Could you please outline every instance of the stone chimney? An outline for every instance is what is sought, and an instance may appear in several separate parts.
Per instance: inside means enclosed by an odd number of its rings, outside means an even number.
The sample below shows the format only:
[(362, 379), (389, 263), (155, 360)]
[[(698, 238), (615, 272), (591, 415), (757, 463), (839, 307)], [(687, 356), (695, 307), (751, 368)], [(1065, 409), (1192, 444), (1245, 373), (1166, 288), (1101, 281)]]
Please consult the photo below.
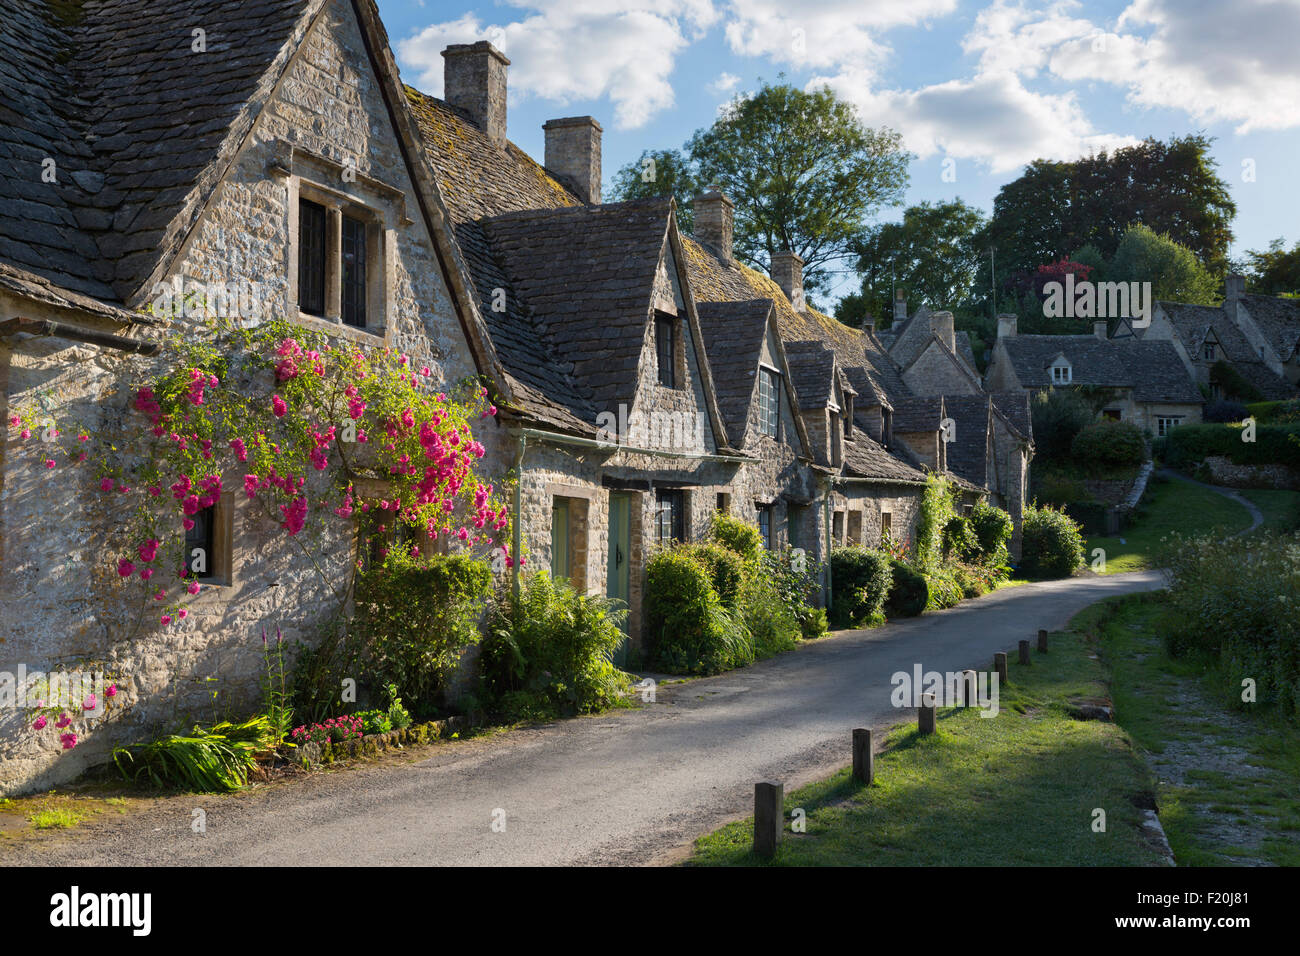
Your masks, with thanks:
[(1016, 314), (1005, 313), (997, 315), (997, 338), (1005, 338), (1014, 337), (1017, 333), (1017, 323), (1018, 319)]
[(450, 45), (441, 52), (444, 59), (444, 99), (451, 105), (467, 111), (471, 119), (497, 145), (505, 144), (507, 128), (507, 71), (510, 61), (487, 40), (474, 43)]
[(907, 307), (905, 298), (902, 290), (898, 290), (893, 305), (893, 320), (895, 324), (905, 321), (907, 317)]
[(1225, 276), (1225, 292), (1223, 308), (1225, 314), (1235, 325), (1239, 323), (1237, 307), (1241, 298), (1245, 293), (1245, 281), (1243, 275), (1232, 273)]
[(930, 327), (932, 332), (939, 337), (949, 349), (955, 352), (955, 340), (954, 317), (950, 311), (941, 311), (930, 314)]
[(806, 307), (803, 286), (803, 278), (802, 271), (804, 262), (797, 254), (790, 250), (784, 250), (771, 255), (771, 277), (780, 287), (796, 311), (803, 311)]
[(545, 149), (544, 164), (548, 171), (566, 180), (584, 202), (593, 205), (601, 203), (601, 152), (602, 126), (591, 116), (551, 119), (543, 125), (545, 136)]
[(1108, 322), (1105, 320), (1098, 320), (1093, 323), (1094, 336), (1103, 341), (1108, 340)]
[(716, 189), (710, 189), (693, 200), (694, 226), (694, 239), (707, 246), (724, 261), (731, 262), (732, 252), (734, 217), (734, 205), (726, 196)]

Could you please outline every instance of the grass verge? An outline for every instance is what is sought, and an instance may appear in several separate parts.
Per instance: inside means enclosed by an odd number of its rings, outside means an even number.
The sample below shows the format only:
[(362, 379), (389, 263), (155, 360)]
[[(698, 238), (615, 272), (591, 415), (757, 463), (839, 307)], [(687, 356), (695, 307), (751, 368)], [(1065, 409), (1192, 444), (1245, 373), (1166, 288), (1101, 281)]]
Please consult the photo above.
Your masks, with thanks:
[(1264, 521), (1261, 530), (1282, 531), (1295, 530), (1300, 523), (1300, 492), (1281, 489), (1239, 489), (1239, 493), (1258, 507), (1263, 515)]
[(1213, 660), (1168, 657), (1157, 635), (1157, 624), (1165, 609), (1161, 594), (1126, 597), (1109, 605), (1109, 613), (1098, 621), (1102, 652), (1112, 669), (1112, 688), (1117, 720), (1141, 748), (1154, 772), (1161, 819), (1179, 865), (1300, 865), (1300, 728), (1267, 709), (1245, 711), (1231, 705), (1241, 692), (1240, 675), (1226, 675)]
[[(977, 710), (942, 709), (936, 735), (920, 737), (913, 722), (893, 728), (876, 760), (876, 783), (866, 788), (852, 779), (849, 768), (786, 796), (786, 832), (773, 864), (804, 866), (845, 865), (1159, 865), (1161, 850), (1142, 829), (1142, 806), (1149, 803), (1151, 779), (1123, 730), (1111, 723), (1076, 720), (1070, 716), (1072, 701), (1095, 701), (1106, 696), (1106, 673), (1086, 632), (1091, 620), (1081, 615), (1067, 632), (1053, 634), (1048, 655), (1035, 654), (1031, 666), (1010, 665), (1008, 685), (1001, 689), (999, 714), (983, 719)], [(729, 825), (698, 840), (688, 865), (756, 865), (766, 863), (752, 854), (753, 819)], [(807, 832), (790, 832), (795, 809), (803, 809)], [(1093, 831), (1096, 808), (1105, 810), (1106, 832)]]
[(1161, 538), (1170, 533), (1207, 533), (1216, 528), (1231, 533), (1249, 528), (1251, 521), (1250, 515), (1242, 506), (1218, 493), (1188, 483), (1156, 475), (1152, 477), (1150, 487), (1137, 518), (1119, 537), (1092, 536), (1085, 540), (1085, 560), (1092, 564), (1094, 549), (1101, 548), (1105, 553), (1105, 575), (1152, 569)]

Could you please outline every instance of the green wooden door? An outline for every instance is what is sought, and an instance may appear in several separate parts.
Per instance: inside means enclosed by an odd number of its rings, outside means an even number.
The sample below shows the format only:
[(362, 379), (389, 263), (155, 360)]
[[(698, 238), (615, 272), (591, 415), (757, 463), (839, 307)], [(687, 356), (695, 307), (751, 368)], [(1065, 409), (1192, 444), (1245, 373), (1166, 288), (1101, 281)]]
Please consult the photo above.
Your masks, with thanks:
[[(607, 597), (621, 602), (622, 607), (628, 607), (630, 595), (630, 534), (632, 497), (629, 493), (611, 492), (609, 500), (609, 532), (607, 566)], [(615, 657), (615, 664), (621, 666), (626, 660), (628, 643), (625, 639)], [(626, 621), (622, 627), (626, 633), (627, 627)]]

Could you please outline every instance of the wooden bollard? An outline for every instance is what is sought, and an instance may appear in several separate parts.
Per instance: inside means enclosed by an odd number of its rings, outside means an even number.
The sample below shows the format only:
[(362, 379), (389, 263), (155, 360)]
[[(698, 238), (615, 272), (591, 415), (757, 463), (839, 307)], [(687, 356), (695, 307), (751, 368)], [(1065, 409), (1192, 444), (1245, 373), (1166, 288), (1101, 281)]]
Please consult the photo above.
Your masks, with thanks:
[(962, 674), (962, 706), (967, 708), (978, 705), (978, 673), (974, 670), (964, 670)]
[(859, 729), (852, 730), (852, 771), (854, 779), (865, 784), (869, 785), (873, 782), (874, 772), (874, 758), (871, 729)]
[(1007, 673), (1007, 656), (1005, 652), (997, 652), (994, 656), (994, 669), (997, 673), (1001, 684), (1005, 684), (1008, 682)]
[(783, 827), (783, 783), (760, 782), (755, 784), (754, 838), (753, 843), (754, 852), (760, 857), (769, 859), (774, 856), (782, 835)]
[(935, 733), (937, 725), (935, 694), (924, 694), (921, 699), (921, 703), (918, 709), (918, 732), (923, 735)]
[(1031, 664), (1030, 647), (1028, 640), (1023, 640), (1018, 643), (1019, 651), (1019, 664), (1027, 666)]
[(1039, 629), (1037, 636), (1037, 650), (1041, 653), (1047, 653), (1048, 649), (1048, 631), (1045, 629)]

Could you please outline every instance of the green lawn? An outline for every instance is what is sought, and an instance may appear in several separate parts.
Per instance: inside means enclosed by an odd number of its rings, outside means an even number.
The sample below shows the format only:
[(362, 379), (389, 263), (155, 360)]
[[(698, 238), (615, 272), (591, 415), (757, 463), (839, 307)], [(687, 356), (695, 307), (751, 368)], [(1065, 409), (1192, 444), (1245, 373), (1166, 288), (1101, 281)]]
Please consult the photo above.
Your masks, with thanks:
[(1112, 669), (1112, 691), (1118, 722), (1142, 749), (1159, 782), (1157, 792), (1160, 815), (1179, 865), (1300, 865), (1300, 728), (1270, 712), (1249, 713), (1228, 705), (1240, 695), (1239, 674), (1229, 679), (1211, 661), (1168, 658), (1156, 636), (1155, 623), (1163, 610), (1159, 595), (1129, 597), (1114, 603), (1115, 614), (1098, 627), (1104, 659)]
[(1288, 490), (1254, 489), (1240, 489), (1240, 494), (1258, 507), (1264, 516), (1263, 530), (1287, 531), (1294, 530), (1300, 515), (1300, 492)]
[(1185, 534), (1207, 532), (1218, 528), (1230, 533), (1249, 528), (1252, 519), (1244, 507), (1219, 494), (1182, 481), (1155, 476), (1142, 506), (1141, 512), (1120, 537), (1088, 537), (1085, 542), (1085, 559), (1091, 567), (1094, 563), (1094, 548), (1104, 550), (1105, 568), (1101, 573), (1113, 574), (1154, 568), (1161, 538), (1173, 532)]
[[(1073, 720), (1067, 713), (1068, 700), (1104, 697), (1106, 674), (1081, 631), (1052, 634), (1050, 654), (1037, 655), (1029, 668), (1012, 663), (997, 717), (981, 718), (976, 710), (941, 710), (938, 734), (918, 737), (913, 716), (887, 737), (885, 751), (876, 756), (876, 782), (869, 789), (852, 780), (849, 768), (786, 797), (786, 834), (773, 864), (784, 865), (1158, 865), (1159, 851), (1142, 836), (1136, 798), (1150, 791), (1151, 781), (1124, 732), (1111, 723)], [(765, 863), (752, 854), (752, 819), (728, 826), (697, 841), (690, 865), (754, 865)], [(795, 808), (806, 811), (806, 833), (790, 832)], [(1094, 809), (1106, 810), (1106, 832), (1093, 832)], [(845, 728), (844, 743), (847, 758), (851, 728)]]

